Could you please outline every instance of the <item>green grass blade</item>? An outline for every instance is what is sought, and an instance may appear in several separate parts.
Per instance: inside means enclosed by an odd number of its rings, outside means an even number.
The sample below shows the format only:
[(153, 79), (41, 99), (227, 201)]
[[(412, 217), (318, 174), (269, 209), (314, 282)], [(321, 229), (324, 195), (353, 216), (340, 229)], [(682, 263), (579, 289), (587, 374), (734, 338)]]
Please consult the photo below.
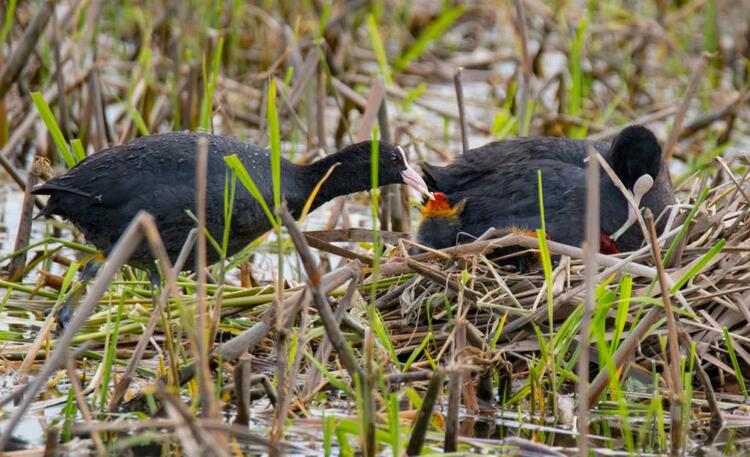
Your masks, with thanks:
[(281, 205), (281, 156), (280, 133), (279, 121), (276, 103), (276, 85), (274, 80), (271, 80), (269, 85), (267, 107), (267, 119), (270, 144), (271, 164), (271, 174), (272, 174), (274, 206), (275, 210), (279, 209)]
[(401, 433), (400, 430), (399, 403), (397, 394), (391, 393), (389, 396), (389, 417), (388, 415), (391, 446), (392, 455), (397, 456), (401, 455), (400, 450)]
[(314, 365), (332, 386), (337, 389), (347, 393), (347, 395), (353, 396), (354, 392), (351, 387), (346, 384), (337, 378), (306, 349), (303, 354), (308, 360), (312, 365)]
[(252, 196), (258, 201), (272, 226), (277, 226), (277, 221), (259, 189), (236, 154), (233, 154), (224, 158), (225, 162), (230, 169)]
[(31, 92), (32, 99), (56, 146), (68, 168), (72, 168), (78, 162), (72, 154), (61, 130), (50, 108), (41, 92)]
[(495, 331), (491, 340), (489, 346), (491, 350), (495, 350), (503, 329), (508, 317), (509, 313), (510, 312), (506, 311), (498, 323), (496, 331)]
[(409, 357), (402, 368), (402, 372), (407, 372), (412, 364), (423, 351), (433, 336), (433, 332), (428, 332), (423, 339), (419, 346), (413, 350)]
[(382, 74), (387, 85), (391, 85), (392, 80), (390, 67), (385, 49), (378, 27), (375, 17), (371, 14), (367, 16), (367, 24), (371, 42), (381, 74)]
[[(585, 34), (588, 24), (588, 18), (584, 16), (580, 22), (575, 36), (571, 44), (570, 57), (571, 89), (568, 110), (569, 114), (576, 117), (580, 117), (582, 113), (584, 90), (583, 91), (584, 81), (581, 60), (583, 52)], [(578, 126), (572, 128), (570, 133), (573, 138), (581, 138), (585, 136), (587, 128)]]
[(205, 87), (204, 96), (201, 103), (200, 120), (200, 128), (208, 132), (211, 128), (213, 95), (214, 95), (222, 55), (224, 40), (221, 36), (217, 43), (217, 47), (212, 57), (210, 79), (206, 73), (204, 60), (203, 74)]
[(749, 399), (748, 398), (748, 392), (746, 386), (743, 372), (740, 367), (734, 348), (733, 342), (728, 331), (727, 327), (723, 327), (723, 333), (725, 345), (734, 369), (735, 371), (735, 376), (739, 385), (741, 391), (745, 400)]
[(372, 312), (372, 319), (369, 323), (378, 340), (384, 348), (385, 348), (393, 363), (398, 364), (398, 358), (386, 325), (382, 318), (382, 317), (378, 310), (373, 307)]
[(703, 255), (689, 270), (683, 277), (678, 280), (670, 290), (670, 293), (673, 294), (681, 288), (691, 279), (701, 272), (706, 265), (726, 246), (726, 240), (721, 239), (713, 245), (710, 250)]
[(610, 344), (610, 354), (614, 354), (614, 351), (619, 347), (620, 339), (626, 324), (629, 311), (633, 280), (632, 276), (627, 275), (622, 278), (619, 285), (620, 291), (619, 298), (615, 321), (615, 326)]
[(68, 268), (63, 278), (62, 284), (60, 288), (59, 295), (59, 299), (62, 299), (69, 289), (70, 285), (73, 281), (76, 273), (80, 266), (78, 262), (72, 262)]
[(13, 22), (13, 18), (14, 18), (17, 0), (9, 0), (8, 4), (7, 4), (5, 16), (3, 22), (2, 30), (0, 32), (0, 47), (4, 47), (7, 37), (10, 31), (10, 28)]
[(703, 203), (709, 195), (711, 188), (707, 186), (702, 189), (697, 200), (688, 214), (679, 232), (675, 237), (666, 253), (665, 253), (663, 261), (665, 265), (669, 263), (670, 260), (675, 253), (682, 239), (686, 234), (699, 209), (703, 207)]
[(71, 144), (72, 153), (74, 158), (75, 158), (76, 162), (79, 162), (86, 158), (85, 150), (80, 139), (73, 139), (70, 144)]
[(137, 128), (139, 132), (142, 136), (149, 136), (149, 131), (146, 123), (140, 112), (132, 106), (127, 106), (127, 112), (130, 117), (133, 121)]
[(320, 38), (325, 35), (326, 27), (330, 13), (332, 4), (332, 0), (324, 0), (323, 7), (320, 15), (319, 22), (317, 32), (317, 37)]
[(100, 402), (100, 409), (103, 414), (106, 410), (107, 406), (107, 395), (109, 387), (109, 382), (111, 375), (111, 371), (115, 361), (119, 335), (120, 327), (124, 310), (125, 300), (125, 294), (121, 294), (116, 314), (113, 333), (106, 339), (105, 349), (104, 370), (101, 384), (102, 388)]
[(325, 415), (325, 411), (324, 410), (323, 423), (323, 448), (325, 457), (329, 457), (331, 454), (332, 444), (332, 440), (335, 427), (334, 416)]
[(411, 46), (395, 61), (394, 68), (396, 72), (401, 72), (413, 61), (419, 58), (426, 50), (429, 44), (440, 38), (445, 32), (449, 28), (453, 25), (455, 21), (463, 15), (464, 11), (464, 6), (457, 6), (443, 11), (437, 19), (426, 27)]
[(236, 193), (237, 176), (233, 174), (225, 176), (224, 205), (224, 229), (222, 241), (222, 258), (226, 258), (228, 249), (228, 245)]

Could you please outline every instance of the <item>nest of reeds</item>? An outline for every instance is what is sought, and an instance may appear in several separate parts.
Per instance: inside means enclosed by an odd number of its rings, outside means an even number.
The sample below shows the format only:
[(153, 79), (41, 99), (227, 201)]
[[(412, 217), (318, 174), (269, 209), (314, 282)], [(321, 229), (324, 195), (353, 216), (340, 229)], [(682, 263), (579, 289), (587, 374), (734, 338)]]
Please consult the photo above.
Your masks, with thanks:
[[(644, 391), (670, 393), (687, 388), (685, 380), (695, 383), (693, 394), (705, 400), (706, 408), (695, 417), (727, 417), (727, 413), (743, 415), (743, 398), (747, 398), (746, 374), (750, 361), (750, 308), (748, 220), (750, 184), (722, 161), (723, 172), (711, 178), (695, 176), (680, 184), (681, 202), (672, 208), (664, 231), (658, 234), (659, 257), (657, 261), (649, 239), (638, 252), (596, 257), (598, 267), (593, 298), (589, 339), (592, 387), (590, 403), (593, 407), (606, 387), (613, 382), (624, 385), (632, 380)], [(429, 371), (438, 365), (465, 364), (473, 375), (472, 395), (479, 391), (488, 400), (497, 394), (482, 388), (482, 377), (499, 370), (504, 377), (522, 379), (526, 387), (535, 383), (529, 374), (536, 370), (568, 372), (578, 356), (586, 286), (584, 250), (547, 241), (546, 248), (555, 259), (549, 272), (540, 267), (524, 274), (491, 258), (496, 249), (519, 246), (518, 255), (540, 255), (538, 239), (512, 234), (409, 257), (400, 255), (386, 259), (377, 272), (378, 278), (400, 278), (399, 283), (379, 291), (373, 301), (390, 336), (382, 348), (413, 371)], [(670, 377), (669, 332), (676, 331), (681, 381), (678, 387)], [(568, 376), (563, 390), (574, 390), (577, 380)], [(541, 381), (534, 388), (551, 389), (548, 381)], [(509, 398), (517, 394), (523, 387), (503, 393)], [(475, 399), (464, 403), (468, 407), (478, 404)]]

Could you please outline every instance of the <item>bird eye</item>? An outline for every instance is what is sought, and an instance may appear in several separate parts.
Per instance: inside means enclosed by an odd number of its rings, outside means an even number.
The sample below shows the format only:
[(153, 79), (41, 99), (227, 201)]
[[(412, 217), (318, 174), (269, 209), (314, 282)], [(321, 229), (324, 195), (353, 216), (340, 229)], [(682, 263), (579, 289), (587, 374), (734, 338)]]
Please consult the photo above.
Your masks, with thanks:
[(389, 160), (390, 164), (394, 166), (398, 164), (400, 159), (396, 154), (391, 154)]

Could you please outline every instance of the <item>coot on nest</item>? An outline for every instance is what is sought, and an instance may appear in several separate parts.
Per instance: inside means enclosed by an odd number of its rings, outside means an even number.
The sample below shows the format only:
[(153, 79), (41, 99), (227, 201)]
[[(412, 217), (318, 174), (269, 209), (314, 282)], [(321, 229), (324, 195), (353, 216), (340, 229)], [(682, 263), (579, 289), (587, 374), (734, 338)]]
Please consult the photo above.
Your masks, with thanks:
[[(425, 206), (423, 222), (417, 233), (417, 242), (438, 249), (473, 240), (490, 228), (532, 230), (540, 227), (539, 201), (537, 185), (537, 171), (541, 169), (547, 235), (551, 240), (575, 246), (581, 245), (584, 238), (586, 180), (585, 173), (588, 141), (553, 138), (521, 138), (494, 142), (469, 151), (444, 167), (422, 164), (423, 173), (429, 190), (444, 194)], [(640, 125), (624, 128), (611, 144), (596, 142), (592, 143), (630, 192), (645, 192), (640, 201), (641, 207), (649, 207), (656, 216), (675, 201), (670, 176), (659, 145), (652, 132)], [(643, 240), (640, 228), (635, 223), (613, 240), (609, 237), (614, 235), (634, 213), (628, 202), (606, 173), (601, 173), (600, 187), (602, 252), (607, 253), (637, 249)], [(441, 198), (447, 198), (441, 211), (433, 211)], [(460, 211), (449, 210), (460, 207)]]

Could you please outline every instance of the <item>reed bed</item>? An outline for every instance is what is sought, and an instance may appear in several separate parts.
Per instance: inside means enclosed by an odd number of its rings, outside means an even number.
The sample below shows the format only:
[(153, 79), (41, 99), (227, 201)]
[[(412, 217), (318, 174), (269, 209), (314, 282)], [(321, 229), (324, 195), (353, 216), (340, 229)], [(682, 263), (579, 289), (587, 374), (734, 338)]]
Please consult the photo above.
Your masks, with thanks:
[[(4, 455), (237, 455), (252, 454), (395, 455), (446, 452), (536, 455), (746, 453), (750, 448), (750, 300), (748, 148), (750, 135), (750, 27), (741, 1), (551, 3), (532, 0), (477, 2), (192, 1), (188, 2), (14, 1), (5, 2), (0, 40), (0, 163), (8, 176), (5, 194), (23, 202), (0, 255), (0, 380), (0, 447)], [(417, 204), (398, 186), (335, 201), (312, 215), (294, 221), (279, 195), (280, 156), (302, 163), (351, 142), (370, 139), (409, 145), (410, 159), (443, 162), (487, 141), (520, 135), (548, 135), (607, 140), (632, 122), (653, 127), (669, 158), (679, 203), (667, 213), (645, 217), (643, 248), (609, 257), (539, 238), (490, 231), (483, 239), (444, 250), (409, 254)], [(79, 276), (96, 251), (63, 221), (31, 221), (41, 202), (28, 193), (35, 184), (104, 148), (149, 133), (183, 129), (212, 131), (269, 146), (276, 197), (264, 206), (274, 231), (231, 258), (226, 258), (227, 239), (207, 239), (200, 204), (194, 232), (184, 249), (223, 251), (221, 263), (184, 274), (165, 257), (152, 215), (140, 213), (89, 285)], [(163, 287), (154, 308), (147, 274), (126, 266), (130, 251), (145, 240), (159, 260)], [(509, 247), (534, 260), (531, 271), (519, 271), (495, 259), (496, 249)], [(255, 184), (229, 159), (226, 201), (230, 204), (237, 187)], [(54, 313), (69, 299), (78, 301), (77, 314), (63, 331), (55, 326)], [(591, 383), (583, 382), (579, 363), (582, 356)], [(663, 232), (654, 231), (654, 217), (667, 221)]]

